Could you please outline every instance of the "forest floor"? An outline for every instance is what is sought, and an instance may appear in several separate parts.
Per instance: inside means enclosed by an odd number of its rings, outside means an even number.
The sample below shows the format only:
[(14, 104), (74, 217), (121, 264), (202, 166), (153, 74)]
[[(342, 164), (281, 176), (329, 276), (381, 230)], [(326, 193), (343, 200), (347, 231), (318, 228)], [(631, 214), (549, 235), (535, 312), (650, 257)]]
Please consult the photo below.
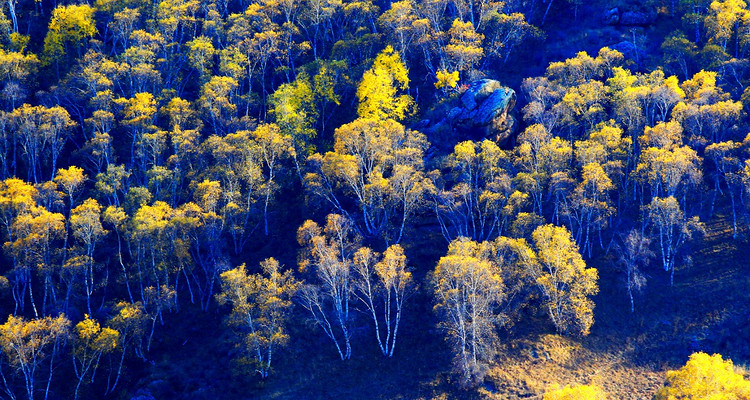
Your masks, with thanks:
[[(679, 368), (693, 351), (720, 353), (740, 366), (750, 364), (750, 306), (747, 289), (750, 285), (750, 253), (746, 232), (740, 232), (737, 238), (732, 238), (731, 215), (718, 214), (708, 220), (705, 235), (693, 242), (691, 266), (677, 266), (674, 287), (669, 287), (669, 276), (655, 260), (647, 270), (648, 285), (636, 301), (636, 312), (631, 314), (628, 300), (612, 254), (596, 256), (587, 263), (600, 271), (600, 294), (596, 296), (595, 322), (588, 337), (557, 336), (542, 312), (532, 309), (524, 310), (524, 318), (508, 332), (501, 333), (498, 355), (479, 389), (460, 390), (452, 375), (450, 350), (436, 326), (429, 287), (421, 287), (407, 305), (395, 356), (387, 360), (379, 353), (371, 332), (364, 328), (354, 333), (352, 360), (340, 361), (331, 342), (312, 324), (295, 323), (290, 326), (290, 345), (276, 355), (273, 374), (264, 382), (254, 377), (252, 370), (236, 361), (238, 355), (216, 309), (207, 313), (195, 309), (195, 318), (180, 320), (180, 313), (193, 311), (185, 309), (167, 315), (164, 328), (158, 326), (150, 362), (134, 361), (128, 370), (136, 371), (122, 387), (137, 388), (129, 394), (147, 393), (157, 398), (206, 399), (436, 399), (540, 399), (545, 390), (555, 384), (598, 384), (614, 399), (650, 399), (662, 384), (667, 370)], [(416, 281), (423, 282), (447, 246), (442, 237), (425, 236), (408, 250), (407, 254), (414, 263)], [(294, 320), (304, 320), (302, 309)], [(365, 319), (356, 326), (370, 326)], [(356, 318), (366, 318), (355, 311)], [(433, 231), (424, 226), (423, 233)]]
[(480, 392), (490, 399), (539, 398), (548, 387), (555, 384), (598, 384), (614, 399), (650, 399), (662, 384), (667, 370), (679, 368), (691, 353), (698, 351), (721, 354), (740, 365), (750, 364), (750, 308), (747, 289), (750, 285), (750, 254), (745, 233), (740, 231), (736, 239), (732, 237), (731, 215), (714, 215), (706, 224), (706, 234), (695, 242), (691, 251), (692, 265), (683, 264), (676, 269), (674, 286), (670, 288), (668, 273), (662, 270), (656, 259), (648, 269), (648, 285), (636, 301), (636, 310), (631, 315), (624, 287), (611, 256), (600, 256), (588, 263), (600, 269), (600, 293), (596, 298), (595, 323), (589, 336), (584, 338), (569, 338), (542, 332), (529, 334), (509, 340), (487, 378), (490, 383)]

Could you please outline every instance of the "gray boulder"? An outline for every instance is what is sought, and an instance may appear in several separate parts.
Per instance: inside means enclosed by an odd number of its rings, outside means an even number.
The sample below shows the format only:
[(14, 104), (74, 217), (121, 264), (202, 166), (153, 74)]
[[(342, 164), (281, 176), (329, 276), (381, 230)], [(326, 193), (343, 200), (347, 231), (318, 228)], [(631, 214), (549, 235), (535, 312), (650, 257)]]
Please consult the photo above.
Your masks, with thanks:
[[(449, 127), (458, 134), (459, 140), (468, 138), (473, 139), (490, 139), (502, 144), (513, 134), (514, 119), (510, 114), (516, 104), (516, 95), (513, 89), (502, 86), (498, 81), (489, 79), (481, 79), (471, 83), (466, 91), (461, 96), (456, 105), (448, 111), (443, 120), (433, 125), (433, 128), (442, 129)], [(428, 134), (431, 128), (427, 128)]]
[(602, 20), (604, 24), (609, 25), (636, 26), (649, 26), (655, 23), (657, 16), (657, 10), (651, 7), (647, 7), (639, 4), (632, 4), (629, 6), (622, 6), (626, 9), (621, 9), (618, 7), (608, 9), (602, 12)]

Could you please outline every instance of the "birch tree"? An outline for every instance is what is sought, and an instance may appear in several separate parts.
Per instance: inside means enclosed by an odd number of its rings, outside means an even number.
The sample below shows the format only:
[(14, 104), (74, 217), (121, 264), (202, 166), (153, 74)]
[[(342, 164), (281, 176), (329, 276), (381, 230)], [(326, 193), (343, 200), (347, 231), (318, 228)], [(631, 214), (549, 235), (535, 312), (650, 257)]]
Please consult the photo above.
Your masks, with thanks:
[(350, 220), (341, 215), (332, 214), (327, 217), (326, 227), (322, 228), (315, 222), (308, 220), (298, 230), (297, 238), (300, 245), (305, 247), (305, 255), (301, 258), (300, 267), (303, 271), (310, 268), (318, 283), (304, 285), (300, 288), (300, 304), (308, 310), (316, 323), (333, 342), (341, 359), (345, 360), (351, 357), (351, 328), (350, 305), (352, 279), (351, 275), (352, 259), (358, 240)]
[(705, 231), (704, 224), (700, 222), (698, 217), (687, 218), (682, 211), (678, 202), (674, 197), (670, 196), (665, 198), (655, 197), (647, 207), (649, 220), (653, 224), (653, 228), (658, 236), (660, 252), (664, 271), (670, 272), (670, 287), (674, 282), (674, 271), (678, 252), (684, 243), (692, 238), (692, 234)]
[(403, 248), (399, 245), (392, 245), (381, 256), (367, 247), (363, 247), (357, 250), (353, 257), (353, 267), (354, 275), (353, 288), (354, 295), (361, 303), (374, 322), (375, 334), (380, 349), (384, 356), (389, 357), (393, 356), (405, 301), (413, 290), (412, 274), (408, 270), (406, 265), (407, 261)]
[(558, 332), (587, 335), (593, 322), (594, 302), (589, 298), (598, 292), (598, 271), (594, 268), (587, 267), (571, 234), (566, 228), (549, 224), (537, 227), (532, 234), (534, 252), (524, 250), (523, 262), (529, 275), (533, 278), (543, 297), (543, 303)]
[(492, 251), (490, 242), (477, 243), (466, 238), (459, 238), (450, 243), (447, 255), (440, 258), (433, 275), (434, 283), (435, 309), (441, 317), (439, 325), (443, 330), (454, 351), (454, 367), (460, 375), (463, 385), (471, 385), (480, 381), (494, 352), (497, 339), (496, 329), (502, 320), (496, 309), (505, 297), (504, 286), (498, 265), (491, 260)]
[(83, 382), (90, 376), (89, 382), (93, 382), (94, 376), (98, 368), (101, 356), (112, 352), (117, 348), (119, 340), (119, 332), (111, 328), (103, 327), (95, 320), (86, 315), (84, 320), (75, 325), (75, 343), (73, 353), (73, 364), (75, 374), (78, 380), (75, 389), (75, 399), (78, 399), (79, 389)]
[(299, 286), (290, 269), (282, 273), (278, 262), (271, 257), (261, 262), (262, 274), (248, 274), (243, 264), (236, 268), (222, 273), (221, 278), (222, 293), (217, 295), (217, 300), (221, 303), (231, 303), (232, 311), (229, 317), (229, 323), (239, 328), (243, 335), (240, 347), (253, 357), (257, 372), (263, 380), (271, 373), (271, 362), (276, 350), (286, 344), (289, 338), (286, 326), (291, 308), (293, 304), (291, 300)]
[(638, 229), (634, 229), (623, 239), (623, 243), (617, 249), (620, 254), (618, 261), (625, 272), (626, 276), (626, 288), (630, 303), (631, 314), (634, 312), (634, 294), (640, 292), (646, 284), (646, 277), (642, 269), (649, 264), (651, 258), (655, 256), (654, 252), (650, 249), (651, 239), (642, 235)]
[[(70, 321), (63, 315), (54, 318), (50, 317), (28, 320), (10, 315), (5, 323), (0, 326), (0, 345), (8, 363), (16, 372), (23, 376), (24, 387), (28, 400), (34, 400), (36, 394), (41, 388), (37, 379), (39, 370), (43, 368), (44, 363), (49, 359), (49, 370), (53, 370), (53, 364), (61, 345), (70, 333)], [(45, 383), (45, 399), (49, 390), (51, 378), (51, 373)], [(8, 386), (8, 382), (4, 381), (7, 393), (14, 397), (12, 388)]]

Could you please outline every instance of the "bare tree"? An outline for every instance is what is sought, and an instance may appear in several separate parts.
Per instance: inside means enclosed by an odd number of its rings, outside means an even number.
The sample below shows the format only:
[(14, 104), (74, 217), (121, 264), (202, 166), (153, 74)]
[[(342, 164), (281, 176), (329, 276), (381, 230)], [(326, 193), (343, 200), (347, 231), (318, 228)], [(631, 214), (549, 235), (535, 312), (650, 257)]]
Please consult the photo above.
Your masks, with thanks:
[(640, 292), (646, 284), (646, 277), (641, 269), (649, 264), (655, 253), (650, 249), (651, 239), (642, 235), (638, 229), (632, 229), (624, 239), (622, 245), (616, 249), (620, 256), (618, 261), (626, 274), (626, 287), (630, 302), (631, 313), (634, 312), (634, 293)]

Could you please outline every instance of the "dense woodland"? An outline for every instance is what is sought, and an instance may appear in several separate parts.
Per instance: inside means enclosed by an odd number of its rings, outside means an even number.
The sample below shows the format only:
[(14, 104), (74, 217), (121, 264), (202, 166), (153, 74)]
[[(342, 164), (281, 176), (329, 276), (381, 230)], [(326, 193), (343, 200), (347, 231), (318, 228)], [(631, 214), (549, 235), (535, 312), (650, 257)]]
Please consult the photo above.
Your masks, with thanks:
[[(750, 224), (750, 130), (746, 106), (750, 100), (750, 10), (743, 0), (600, 1), (472, 0), (98, 0), (91, 2), (7, 0), (0, 5), (0, 309), (0, 395), (1, 399), (340, 399), (750, 399), (750, 325), (748, 228)], [(486, 78), (511, 88), (505, 136), (481, 134), (440, 122), (467, 103), (465, 94)]]

